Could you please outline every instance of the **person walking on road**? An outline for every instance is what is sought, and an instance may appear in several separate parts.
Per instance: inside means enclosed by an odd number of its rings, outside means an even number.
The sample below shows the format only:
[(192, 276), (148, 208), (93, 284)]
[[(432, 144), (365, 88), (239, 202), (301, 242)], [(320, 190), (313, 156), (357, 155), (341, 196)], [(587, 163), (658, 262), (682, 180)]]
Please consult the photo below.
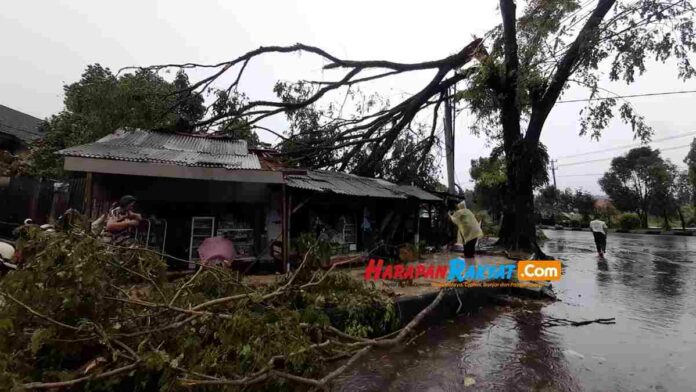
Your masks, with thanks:
[(603, 257), (606, 250), (606, 239), (608, 228), (605, 222), (599, 219), (593, 219), (589, 225), (594, 237), (595, 244), (599, 256)]

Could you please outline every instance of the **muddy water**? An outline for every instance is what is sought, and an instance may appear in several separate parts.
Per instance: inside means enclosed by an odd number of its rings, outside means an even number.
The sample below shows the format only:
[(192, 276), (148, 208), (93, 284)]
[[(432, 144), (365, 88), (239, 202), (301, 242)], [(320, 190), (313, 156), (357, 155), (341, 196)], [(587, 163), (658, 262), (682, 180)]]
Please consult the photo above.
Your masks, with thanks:
[[(407, 347), (375, 353), (371, 359), (342, 377), (335, 389), (343, 391), (428, 391), (432, 392), (469, 390), (498, 391), (696, 391), (696, 238), (688, 237), (613, 234), (609, 236), (605, 261), (600, 261), (595, 254), (591, 233), (586, 232), (546, 231), (550, 239), (544, 246), (546, 252), (563, 260), (565, 267), (563, 279), (554, 286), (561, 301), (542, 307), (484, 309), (478, 313), (430, 327), (425, 334)], [(616, 317), (616, 325), (601, 325), (544, 327), (540, 325), (550, 317), (582, 320)]]

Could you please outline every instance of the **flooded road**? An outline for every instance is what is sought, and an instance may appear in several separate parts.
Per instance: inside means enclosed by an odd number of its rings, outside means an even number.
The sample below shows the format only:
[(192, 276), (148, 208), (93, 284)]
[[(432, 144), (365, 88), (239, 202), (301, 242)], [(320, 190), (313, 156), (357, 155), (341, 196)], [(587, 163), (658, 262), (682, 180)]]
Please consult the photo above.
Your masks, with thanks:
[[(545, 252), (564, 261), (564, 277), (553, 287), (561, 301), (538, 308), (492, 308), (432, 327), (411, 345), (399, 350), (375, 353), (367, 365), (354, 369), (343, 377), (336, 389), (343, 391), (427, 391), (432, 392), (470, 390), (497, 391), (696, 391), (696, 237), (609, 234), (605, 262), (597, 259), (591, 232), (545, 231), (550, 240), (544, 244)], [(616, 317), (615, 325), (593, 324), (579, 327), (565, 326), (545, 327), (541, 325), (549, 316), (577, 321)]]

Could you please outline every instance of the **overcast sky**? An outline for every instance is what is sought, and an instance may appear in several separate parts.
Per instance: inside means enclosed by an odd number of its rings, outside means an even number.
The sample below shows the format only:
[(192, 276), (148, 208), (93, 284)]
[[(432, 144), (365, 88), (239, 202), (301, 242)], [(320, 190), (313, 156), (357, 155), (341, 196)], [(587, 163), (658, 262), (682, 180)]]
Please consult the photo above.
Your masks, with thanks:
[[(285, 45), (299, 42), (319, 46), (340, 57), (355, 59), (385, 59), (408, 62), (437, 59), (458, 51), (476, 35), (480, 35), (499, 22), (495, 1), (352, 1), (348, 2), (284, 0), (268, 1), (121, 1), (117, 2), (83, 1), (26, 1), (6, 3), (0, 16), (0, 65), (0, 104), (43, 118), (62, 109), (62, 84), (78, 80), (86, 65), (98, 62), (115, 70), (125, 66), (183, 62), (213, 63), (226, 60), (263, 45)], [(596, 179), (609, 167), (609, 160), (566, 166), (573, 162), (611, 158), (617, 151), (567, 158), (563, 157), (634, 143), (630, 128), (616, 119), (598, 142), (578, 136), (580, 103), (568, 103), (555, 106), (543, 132), (542, 140), (561, 167), (557, 173), (558, 187), (581, 187), (596, 194), (602, 194)], [(250, 64), (242, 87), (252, 98), (271, 97), (271, 87), (276, 80), (328, 78), (317, 62), (302, 56), (268, 56)], [(630, 99), (637, 109), (656, 130), (655, 139), (696, 132), (696, 94)], [(605, 84), (607, 88), (622, 95), (696, 89), (696, 81), (680, 82), (673, 67), (656, 64), (633, 85)], [(473, 120), (464, 114), (458, 118), (456, 140), (456, 179), (464, 188), (472, 187), (468, 173), (470, 160), (490, 153), (484, 139), (472, 136), (466, 128)], [(380, 91), (394, 101), (419, 89), (429, 75), (417, 74), (380, 85)], [(654, 143), (655, 147), (668, 149), (662, 154), (680, 165), (693, 135)], [(588, 92), (576, 87), (561, 99), (587, 98)], [(283, 127), (280, 118), (272, 124)], [(270, 141), (270, 134), (261, 137)]]

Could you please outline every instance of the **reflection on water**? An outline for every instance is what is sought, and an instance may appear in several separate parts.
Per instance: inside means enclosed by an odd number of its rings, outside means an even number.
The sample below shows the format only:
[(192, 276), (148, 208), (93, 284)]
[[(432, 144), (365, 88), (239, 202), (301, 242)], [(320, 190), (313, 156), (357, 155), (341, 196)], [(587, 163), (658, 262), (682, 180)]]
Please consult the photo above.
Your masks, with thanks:
[[(563, 260), (565, 268), (564, 277), (554, 287), (561, 301), (541, 308), (504, 308), (490, 309), (431, 327), (427, 333), (408, 347), (374, 353), (372, 360), (343, 376), (335, 389), (343, 391), (449, 391), (472, 390), (517, 391), (696, 391), (696, 238), (689, 237), (610, 234), (605, 259), (597, 258), (591, 233), (585, 232), (546, 231), (549, 240), (544, 246), (546, 252)], [(614, 317), (617, 324), (543, 328), (541, 324), (547, 316), (579, 320)]]

